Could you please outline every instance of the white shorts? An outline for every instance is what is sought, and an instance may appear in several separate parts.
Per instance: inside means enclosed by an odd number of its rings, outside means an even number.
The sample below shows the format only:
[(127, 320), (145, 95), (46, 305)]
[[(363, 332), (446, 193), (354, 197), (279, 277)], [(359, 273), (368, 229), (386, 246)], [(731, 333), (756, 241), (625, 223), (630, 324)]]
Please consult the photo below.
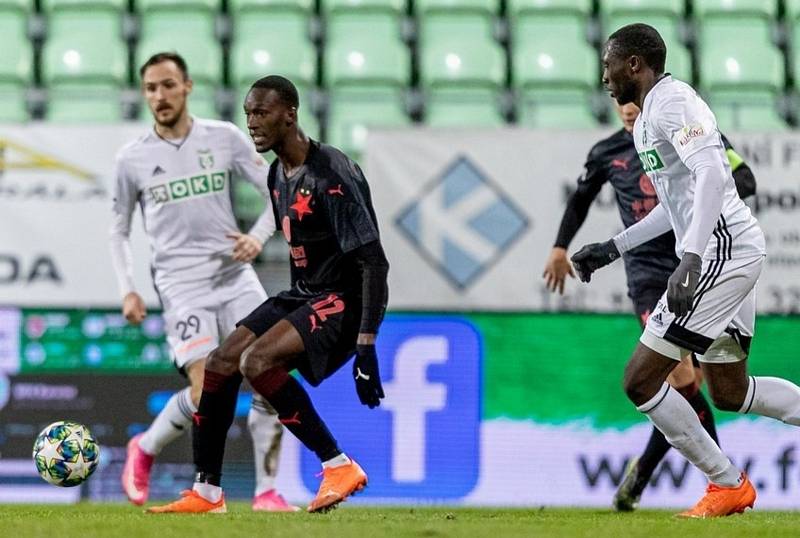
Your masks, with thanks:
[(677, 360), (690, 352), (695, 352), (698, 361), (710, 363), (736, 362), (746, 358), (754, 332), (756, 305), (756, 284), (762, 268), (764, 256), (718, 261), (704, 261), (701, 277), (694, 296), (692, 308), (688, 314), (677, 319), (667, 308), (666, 291), (649, 317), (640, 340), (644, 345), (661, 354)]
[(226, 337), (234, 330), (237, 322), (245, 317), (265, 301), (268, 297), (251, 266), (221, 281), (216, 281), (214, 287), (198, 289), (199, 293), (177, 297), (162, 297), (164, 312), (165, 331), (175, 365), (181, 372), (192, 363), (205, 358)]

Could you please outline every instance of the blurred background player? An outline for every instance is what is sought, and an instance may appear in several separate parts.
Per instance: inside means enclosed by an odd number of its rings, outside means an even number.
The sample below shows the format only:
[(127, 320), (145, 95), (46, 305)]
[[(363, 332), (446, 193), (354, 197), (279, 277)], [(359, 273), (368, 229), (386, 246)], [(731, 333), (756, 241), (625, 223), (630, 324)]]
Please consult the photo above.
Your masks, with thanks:
[(766, 241), (760, 225), (738, 195), (713, 112), (693, 88), (664, 72), (667, 50), (660, 33), (646, 24), (632, 24), (615, 31), (605, 44), (603, 58), (603, 83), (620, 105), (634, 102), (641, 111), (634, 125), (633, 135), (638, 155), (657, 192), (659, 203), (646, 217), (606, 242), (586, 245), (570, 258), (582, 281), (589, 282), (594, 271), (616, 260), (620, 255), (672, 229), (676, 237), (676, 253), (681, 261), (667, 281), (667, 288), (648, 320), (639, 342), (625, 370), (623, 385), (630, 400), (662, 431), (669, 443), (705, 475), (709, 482), (704, 496), (691, 508), (678, 516), (694, 518), (719, 517), (740, 513), (754, 506), (757, 494), (747, 475), (732, 463), (704, 429), (692, 408), (665, 380), (686, 353), (695, 352), (717, 409), (771, 417), (793, 425), (800, 425), (800, 387), (782, 378), (747, 375), (747, 358), (754, 333), (756, 288), (766, 254)]
[[(613, 187), (621, 220), (626, 229), (645, 217), (658, 203), (654, 187), (645, 173), (637, 154), (632, 134), (634, 123), (640, 112), (634, 103), (615, 106), (624, 127), (594, 145), (588, 155), (582, 176), (578, 180), (577, 189), (568, 200), (555, 243), (552, 249), (543, 274), (549, 291), (563, 293), (566, 276), (575, 277), (567, 256), (567, 249), (587, 217), (590, 206), (607, 181)], [(667, 280), (680, 262), (675, 255), (675, 236), (672, 230), (628, 252), (623, 255), (629, 294), (640, 326), (643, 330), (648, 317), (666, 288)], [(654, 427), (642, 456), (632, 460), (614, 498), (613, 504), (616, 510), (627, 511), (634, 510), (653, 473), (671, 447), (660, 431)], [(701, 391), (702, 372), (689, 353), (667, 377), (668, 383), (687, 399), (711, 437), (718, 443), (712, 410)], [(742, 199), (755, 194), (755, 179), (751, 170), (734, 150), (728, 140), (721, 136), (739, 195)]]
[[(165, 330), (177, 369), (189, 379), (190, 386), (174, 395), (146, 431), (130, 439), (122, 479), (123, 487), (130, 501), (140, 506), (148, 499), (150, 470), (155, 456), (190, 425), (199, 401), (207, 355), (234, 329), (236, 322), (264, 301), (267, 296), (250, 263), (260, 252), (263, 244), (276, 229), (270, 204), (247, 234), (239, 233), (231, 206), (230, 183), (232, 174), (251, 182), (267, 197), (267, 168), (246, 137), (232, 123), (194, 118), (189, 114), (187, 99), (193, 87), (184, 60), (175, 53), (162, 53), (152, 56), (140, 69), (143, 92), (156, 124), (152, 130), (126, 146), (118, 153), (111, 244), (112, 257), (123, 299), (123, 314), (130, 323), (140, 324), (146, 315), (145, 304), (134, 288), (129, 235), (134, 206), (141, 204), (145, 229), (151, 243), (153, 281), (164, 310)], [(283, 430), (274, 411), (263, 399), (255, 397), (247, 419), (253, 441), (256, 472), (256, 487), (253, 510), (290, 511), (299, 509), (289, 505), (273, 487)]]
[(308, 512), (327, 511), (367, 485), (367, 476), (359, 465), (342, 451), (314, 407), (305, 389), (290, 372), (297, 369), (310, 385), (317, 386), (347, 362), (355, 354), (352, 370), (360, 402), (373, 408), (379, 405), (383, 394), (374, 342), (386, 309), (388, 264), (381, 244), (369, 187), (359, 167), (338, 149), (309, 139), (297, 125), (298, 93), (294, 85), (283, 77), (269, 76), (256, 81), (245, 98), (244, 109), (250, 134), (260, 154), (272, 150), (278, 157), (269, 168), (269, 184), (276, 221), (280, 222), (290, 250), (291, 289), (267, 300), (239, 323), (236, 330), (211, 355), (207, 363), (202, 395), (193, 428), (196, 472), (195, 486), (175, 502), (148, 510), (157, 513), (180, 512), (226, 512), (226, 506), (220, 483), (225, 440), (233, 418), (237, 395), (243, 376), (277, 410), (282, 423), (322, 462), (323, 480)]

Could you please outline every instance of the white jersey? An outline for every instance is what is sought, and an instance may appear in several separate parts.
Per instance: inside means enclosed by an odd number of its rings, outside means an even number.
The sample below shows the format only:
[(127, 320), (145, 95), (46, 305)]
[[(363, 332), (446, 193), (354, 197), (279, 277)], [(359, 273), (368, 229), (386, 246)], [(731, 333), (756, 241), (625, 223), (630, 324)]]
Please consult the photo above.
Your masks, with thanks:
[(225, 235), (238, 230), (231, 204), (231, 176), (235, 175), (255, 185), (267, 200), (267, 209), (250, 232), (263, 242), (275, 231), (275, 225), (267, 188), (267, 166), (253, 145), (237, 127), (228, 122), (194, 118), (190, 132), (180, 144), (163, 139), (153, 130), (124, 147), (117, 156), (112, 237), (112, 251), (123, 295), (133, 289), (132, 279), (126, 274), (128, 260), (118, 261), (128, 256), (115, 251), (115, 239), (128, 237), (132, 214), (137, 204), (141, 206), (145, 229), (151, 243), (153, 279), (159, 294), (182, 295), (214, 287), (218, 280), (250, 266), (232, 259), (233, 240)]
[[(681, 258), (686, 248), (686, 235), (693, 218), (693, 206), (696, 178), (683, 162), (689, 157), (702, 148), (715, 147), (724, 156), (725, 151), (714, 115), (707, 105), (690, 86), (667, 75), (657, 82), (645, 98), (641, 112), (634, 125), (634, 142), (645, 171), (655, 188), (659, 202), (665, 209), (676, 237), (676, 255)], [(727, 158), (723, 158), (727, 177), (724, 189), (721, 214), (703, 255), (704, 259), (746, 258), (765, 254), (765, 240), (757, 221), (738, 195)]]

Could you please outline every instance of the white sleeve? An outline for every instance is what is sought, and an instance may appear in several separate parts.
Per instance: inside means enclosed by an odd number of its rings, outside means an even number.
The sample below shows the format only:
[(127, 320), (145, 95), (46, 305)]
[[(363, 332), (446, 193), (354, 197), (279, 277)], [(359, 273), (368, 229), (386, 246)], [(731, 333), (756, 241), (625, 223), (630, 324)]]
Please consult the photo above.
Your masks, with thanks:
[(725, 156), (718, 148), (707, 147), (693, 153), (685, 159), (684, 163), (692, 172), (695, 178), (695, 188), (692, 206), (692, 219), (687, 229), (685, 239), (685, 252), (693, 253), (702, 257), (706, 249), (708, 242), (719, 219), (722, 210), (727, 173), (725, 167)]
[(646, 216), (638, 222), (615, 236), (613, 240), (620, 254), (624, 253), (665, 233), (672, 229), (667, 213), (663, 206), (659, 204)]
[(112, 210), (112, 224), (110, 230), (110, 247), (112, 262), (117, 279), (120, 293), (122, 297), (135, 290), (133, 278), (133, 263), (129, 237), (133, 212), (139, 195), (135, 182), (127, 176), (122, 159), (118, 156), (115, 169), (115, 177), (114, 200)]
[(232, 135), (232, 156), (233, 170), (236, 175), (254, 185), (262, 195), (266, 202), (265, 208), (248, 233), (259, 239), (263, 244), (276, 231), (276, 225), (267, 183), (268, 179), (268, 167), (265, 161), (256, 151), (254, 146), (238, 128), (231, 126)]

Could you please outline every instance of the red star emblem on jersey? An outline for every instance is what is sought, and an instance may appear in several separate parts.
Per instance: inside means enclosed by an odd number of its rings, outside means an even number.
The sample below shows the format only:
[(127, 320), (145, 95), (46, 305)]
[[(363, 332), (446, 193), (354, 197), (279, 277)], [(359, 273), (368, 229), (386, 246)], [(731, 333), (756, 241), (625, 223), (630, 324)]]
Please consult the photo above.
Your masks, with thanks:
[(305, 196), (298, 192), (296, 195), (296, 202), (289, 207), (296, 211), (298, 220), (302, 221), (304, 215), (314, 213), (310, 207), (312, 196), (311, 194)]

